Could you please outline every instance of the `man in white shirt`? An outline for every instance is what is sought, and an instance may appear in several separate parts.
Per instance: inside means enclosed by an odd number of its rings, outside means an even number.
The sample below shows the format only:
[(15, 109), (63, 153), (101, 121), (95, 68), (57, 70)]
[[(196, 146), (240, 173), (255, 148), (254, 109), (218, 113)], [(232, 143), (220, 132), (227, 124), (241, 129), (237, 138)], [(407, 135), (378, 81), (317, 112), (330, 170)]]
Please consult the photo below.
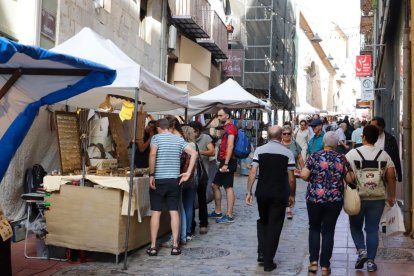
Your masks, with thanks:
[(346, 139), (345, 132), (347, 128), (347, 124), (345, 123), (341, 123), (339, 126), (339, 127), (335, 132), (338, 136), (339, 137), (338, 146), (336, 149), (337, 152), (344, 154), (349, 150), (349, 146), (346, 143)]

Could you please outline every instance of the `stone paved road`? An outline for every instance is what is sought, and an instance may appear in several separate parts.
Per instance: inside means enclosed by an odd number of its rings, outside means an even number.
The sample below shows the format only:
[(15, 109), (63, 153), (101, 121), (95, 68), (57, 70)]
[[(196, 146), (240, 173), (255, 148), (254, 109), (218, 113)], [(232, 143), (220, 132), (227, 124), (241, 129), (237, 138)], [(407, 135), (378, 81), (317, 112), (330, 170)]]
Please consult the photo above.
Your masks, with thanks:
[[(249, 207), (244, 202), (247, 177), (241, 176), (235, 178), (235, 192), (236, 196), (235, 211), (235, 223), (224, 225), (217, 224), (211, 219), (208, 235), (198, 235), (183, 248), (183, 254), (179, 256), (171, 256), (169, 248), (161, 248), (158, 257), (148, 257), (144, 248), (129, 254), (128, 263), (128, 270), (122, 271), (123, 263), (117, 264), (113, 262), (97, 262), (67, 267), (53, 275), (180, 275), (304, 275), (308, 275), (305, 269), (307, 264), (307, 216), (304, 198), (305, 188), (305, 183), (299, 179), (297, 185), (297, 200), (293, 220), (286, 220), (282, 234), (278, 251), (275, 258), (278, 268), (271, 273), (263, 273), (263, 267), (258, 265), (256, 261), (257, 255), (256, 221), (258, 217), (257, 206)], [(209, 203), (209, 210), (213, 210), (213, 203)]]

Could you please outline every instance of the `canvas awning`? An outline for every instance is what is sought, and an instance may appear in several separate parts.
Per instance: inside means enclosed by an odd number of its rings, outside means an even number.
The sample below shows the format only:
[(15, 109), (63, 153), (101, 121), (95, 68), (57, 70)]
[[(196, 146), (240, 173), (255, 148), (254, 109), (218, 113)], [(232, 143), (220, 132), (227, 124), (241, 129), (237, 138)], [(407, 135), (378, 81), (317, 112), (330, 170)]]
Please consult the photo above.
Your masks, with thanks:
[[(212, 89), (198, 95), (189, 98), (189, 104), (187, 113), (190, 117), (202, 113), (216, 113), (220, 108), (225, 107), (232, 109), (255, 108), (260, 108), (266, 111), (271, 111), (271, 104), (256, 97), (241, 87), (237, 82), (232, 79), (228, 79), (223, 83)], [(184, 115), (185, 111), (184, 107), (179, 109), (163, 112), (163, 114)]]
[(55, 104), (93, 88), (111, 84), (117, 75), (115, 71), (103, 65), (84, 59), (62, 54), (55, 53), (38, 47), (23, 45), (0, 37), (0, 146), (2, 153), (0, 160), (0, 182), (3, 177), (16, 151), (22, 142), (34, 120), (41, 106)]
[(54, 52), (71, 55), (82, 58), (101, 63), (117, 71), (117, 77), (113, 83), (107, 86), (93, 89), (87, 92), (67, 100), (64, 103), (70, 106), (96, 109), (105, 98), (106, 94), (119, 95), (126, 97), (134, 98), (135, 87), (140, 89), (140, 100), (144, 105), (144, 110), (148, 112), (170, 110), (176, 108), (188, 106), (188, 92), (165, 82), (152, 74), (130, 58), (110, 40), (102, 37), (89, 28), (84, 27), (79, 33), (51, 50)]

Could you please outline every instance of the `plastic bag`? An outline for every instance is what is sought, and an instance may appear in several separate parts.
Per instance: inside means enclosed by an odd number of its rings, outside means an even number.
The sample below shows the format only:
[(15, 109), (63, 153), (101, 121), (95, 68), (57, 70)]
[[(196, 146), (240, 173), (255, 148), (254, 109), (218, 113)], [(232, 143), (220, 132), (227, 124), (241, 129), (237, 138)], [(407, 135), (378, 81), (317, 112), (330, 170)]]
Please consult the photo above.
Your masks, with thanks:
[(405, 232), (405, 228), (404, 223), (402, 212), (400, 208), (397, 203), (387, 211), (386, 216), (386, 234), (387, 236), (394, 235), (396, 234)]

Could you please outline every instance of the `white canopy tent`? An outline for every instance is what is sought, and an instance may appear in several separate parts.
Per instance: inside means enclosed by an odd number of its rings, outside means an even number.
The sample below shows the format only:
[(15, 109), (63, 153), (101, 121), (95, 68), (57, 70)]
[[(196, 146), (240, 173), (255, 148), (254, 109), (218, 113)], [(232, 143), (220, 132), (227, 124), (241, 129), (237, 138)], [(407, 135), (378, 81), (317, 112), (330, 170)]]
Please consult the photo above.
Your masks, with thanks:
[[(96, 109), (105, 98), (107, 94), (120, 95), (125, 97), (134, 98), (135, 87), (139, 89), (139, 99), (144, 105), (144, 111), (150, 112), (170, 110), (174, 108), (187, 107), (188, 103), (188, 92), (165, 82), (149, 72), (130, 58), (110, 40), (102, 37), (90, 29), (85, 27), (76, 35), (51, 50), (58, 53), (70, 55), (96, 62), (116, 70), (117, 76), (114, 82), (110, 85), (93, 89), (87, 92), (71, 98), (63, 102), (66, 105), (83, 108), (91, 108)], [(115, 98), (113, 104), (116, 109), (116, 102)]]
[[(198, 95), (190, 97), (188, 106), (187, 115), (192, 116), (202, 113), (216, 113), (220, 108), (225, 107), (232, 109), (251, 108), (260, 108), (270, 112), (271, 110), (271, 104), (259, 99), (241, 87), (237, 82), (232, 79), (228, 79), (228, 80), (214, 88)], [(185, 108), (180, 108), (178, 109), (162, 112), (162, 114), (185, 115)]]
[(305, 101), (300, 103), (300, 106), (296, 106), (296, 114), (315, 114), (320, 112), (321, 111), (317, 108), (316, 108), (309, 104)]
[[(78, 34), (54, 48), (50, 50), (59, 53), (71, 55), (83, 58), (103, 64), (112, 69), (116, 69), (117, 77), (111, 85), (90, 90), (80, 95), (70, 98), (64, 102), (66, 105), (83, 108), (97, 109), (100, 103), (105, 99), (107, 95), (117, 95), (135, 99), (135, 110), (138, 110), (138, 101), (144, 105), (144, 111), (161, 111), (188, 106), (188, 92), (165, 82), (149, 72), (130, 58), (114, 44), (111, 40), (103, 38), (88, 28), (83, 28)], [(124, 268), (126, 268), (129, 233), (130, 216), (128, 216), (128, 223), (126, 228), (125, 247)], [(133, 174), (130, 174), (130, 182), (128, 206), (128, 213), (130, 213), (132, 192)], [(131, 168), (133, 172), (133, 162), (135, 155), (135, 143), (132, 147)], [(113, 99), (112, 105), (116, 108), (121, 106), (121, 101), (117, 101), (118, 106), (115, 105), (117, 99)], [(135, 111), (134, 122), (135, 129), (137, 124), (136, 112)], [(133, 130), (133, 140), (135, 140), (136, 130)]]

